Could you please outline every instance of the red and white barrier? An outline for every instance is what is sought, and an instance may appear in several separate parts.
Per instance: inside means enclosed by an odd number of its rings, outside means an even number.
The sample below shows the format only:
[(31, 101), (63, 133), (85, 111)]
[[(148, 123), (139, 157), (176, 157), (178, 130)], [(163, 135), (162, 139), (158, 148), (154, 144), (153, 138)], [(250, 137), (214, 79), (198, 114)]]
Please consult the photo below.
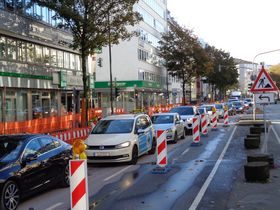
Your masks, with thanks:
[(199, 123), (199, 116), (198, 118), (197, 116), (193, 118), (192, 128), (193, 134), (193, 143), (198, 143), (200, 142), (200, 138)]
[(166, 135), (166, 131), (162, 130), (158, 130), (157, 133), (157, 165), (161, 167), (165, 167), (167, 164), (167, 146)]
[(229, 125), (229, 121), (228, 110), (226, 109), (224, 109), (224, 126), (228, 126)]
[(87, 161), (85, 160), (70, 160), (70, 194), (71, 206), (71, 210), (88, 210), (89, 208), (88, 193), (88, 189), (87, 168)]
[(201, 114), (201, 121), (202, 133), (203, 135), (207, 135), (208, 133), (208, 128), (207, 125), (208, 127), (207, 122), (206, 115), (205, 114)]
[(214, 112), (212, 112), (212, 127), (213, 129), (217, 129), (217, 114), (214, 110)]

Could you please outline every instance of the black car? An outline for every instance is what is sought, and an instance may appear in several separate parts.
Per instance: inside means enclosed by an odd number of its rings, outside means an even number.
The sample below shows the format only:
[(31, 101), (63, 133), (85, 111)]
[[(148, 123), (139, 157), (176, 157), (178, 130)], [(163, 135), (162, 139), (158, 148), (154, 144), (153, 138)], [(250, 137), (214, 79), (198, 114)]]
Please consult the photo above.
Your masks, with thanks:
[(50, 185), (59, 184), (63, 187), (69, 187), (69, 160), (72, 156), (71, 145), (68, 144), (54, 137), (47, 135), (36, 135), (24, 134), (22, 135), (14, 135), (0, 136), (0, 210), (13, 210), (17, 208), (21, 198), (35, 193)]

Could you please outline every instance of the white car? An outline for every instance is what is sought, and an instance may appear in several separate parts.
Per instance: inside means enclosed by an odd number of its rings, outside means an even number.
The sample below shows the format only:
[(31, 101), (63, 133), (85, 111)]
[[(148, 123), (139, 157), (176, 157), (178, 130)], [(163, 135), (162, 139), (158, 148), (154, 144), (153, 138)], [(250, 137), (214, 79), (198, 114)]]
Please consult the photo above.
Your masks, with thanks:
[(85, 143), (87, 146), (86, 152), (87, 156), (87, 161), (90, 163), (113, 162), (128, 162), (131, 164), (136, 164), (139, 156), (147, 153), (154, 154), (156, 150), (156, 138), (153, 126), (150, 119), (148, 115), (144, 114), (126, 114), (122, 115), (114, 115), (106, 117), (100, 120), (94, 128), (88, 137), (85, 141)]
[[(173, 108), (168, 112), (173, 113), (178, 113), (183, 121), (184, 121), (185, 131), (185, 135), (188, 132), (192, 134), (192, 125), (193, 119), (195, 116), (199, 116), (199, 113), (196, 107), (194, 106), (178, 106)], [(200, 125), (200, 117), (199, 120), (198, 124)]]
[(178, 138), (185, 139), (184, 123), (181, 119), (178, 113), (159, 113), (152, 115), (151, 118), (153, 125), (156, 131), (159, 130), (165, 130), (167, 131), (166, 138), (167, 141), (172, 141), (175, 143), (177, 143)]

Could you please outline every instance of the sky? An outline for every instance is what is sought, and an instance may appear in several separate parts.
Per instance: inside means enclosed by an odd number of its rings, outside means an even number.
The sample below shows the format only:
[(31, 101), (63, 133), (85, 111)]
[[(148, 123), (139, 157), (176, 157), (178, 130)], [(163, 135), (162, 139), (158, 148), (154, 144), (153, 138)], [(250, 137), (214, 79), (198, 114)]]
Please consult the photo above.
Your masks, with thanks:
[[(280, 0), (167, 0), (167, 7), (171, 14), (180, 25), (192, 30), (195, 35), (202, 39), (210, 45), (230, 53), (231, 57), (242, 59), (251, 62), (253, 61), (257, 63), (264, 62), (268, 65), (274, 65), (280, 63)], [(278, 51), (267, 53), (269, 51), (273, 51), (276, 50)], [(257, 54), (265, 53), (261, 55)]]

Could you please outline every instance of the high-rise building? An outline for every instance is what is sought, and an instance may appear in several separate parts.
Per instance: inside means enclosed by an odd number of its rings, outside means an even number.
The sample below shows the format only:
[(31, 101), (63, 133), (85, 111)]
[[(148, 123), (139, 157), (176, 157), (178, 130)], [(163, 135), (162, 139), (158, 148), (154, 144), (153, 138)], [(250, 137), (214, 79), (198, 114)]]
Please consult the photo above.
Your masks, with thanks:
[[(163, 66), (163, 61), (159, 56), (157, 48), (162, 35), (167, 29), (167, 4), (166, 0), (141, 0), (136, 4), (134, 6), (134, 10), (140, 13), (143, 19), (136, 27), (129, 27), (129, 30), (133, 30), (139, 33), (139, 37), (134, 37), (128, 41), (124, 41), (117, 45), (112, 45), (111, 50), (111, 65), (113, 88), (118, 88), (120, 95), (114, 99), (114, 106), (118, 108), (123, 108), (128, 112), (134, 109), (142, 108), (159, 104), (166, 103), (167, 99), (167, 84), (166, 70)], [(100, 63), (101, 60), (103, 65), (97, 65), (96, 71), (95, 94), (96, 104), (100, 107), (110, 109), (110, 68), (109, 47), (104, 47), (101, 54), (98, 54), (96, 60)], [(170, 93), (172, 89), (169, 86)]]
[(38, 6), (37, 4), (30, 4), (31, 0), (2, 0), (0, 3), (0, 105), (1, 109), (0, 114), (0, 121), (19, 121), (30, 120), (35, 118), (48, 116), (61, 115), (68, 111), (79, 111), (79, 103), (80, 92), (83, 86), (82, 80), (81, 61), (79, 53), (67, 47), (72, 41), (71, 33), (65, 31), (57, 28), (59, 21), (53, 18), (55, 12), (47, 8)]

